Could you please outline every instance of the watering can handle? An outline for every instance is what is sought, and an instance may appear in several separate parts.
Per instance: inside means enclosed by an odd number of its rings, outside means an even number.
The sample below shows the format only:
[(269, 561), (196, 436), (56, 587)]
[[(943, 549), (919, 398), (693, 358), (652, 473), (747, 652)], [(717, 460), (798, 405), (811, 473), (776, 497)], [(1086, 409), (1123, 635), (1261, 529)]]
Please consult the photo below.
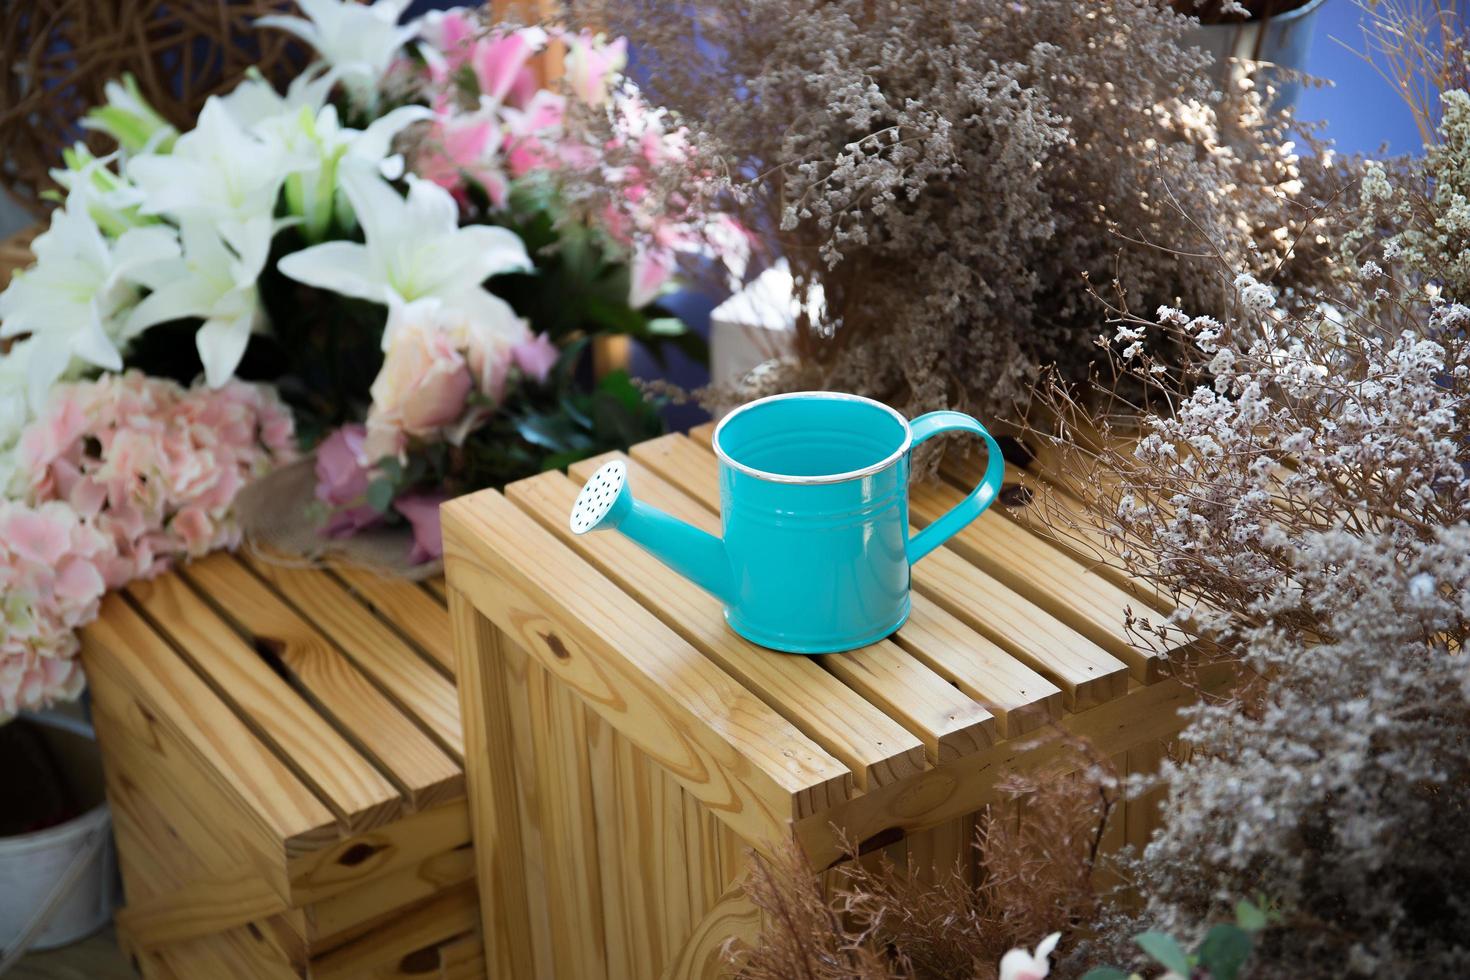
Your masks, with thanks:
[(1000, 491), (1004, 474), (1004, 462), (999, 445), (982, 424), (970, 416), (955, 411), (937, 411), (917, 417), (910, 424), (914, 447), (938, 434), (955, 431), (969, 432), (982, 437), (986, 443), (987, 465), (984, 477), (979, 485), (956, 506), (909, 539), (907, 553), (910, 564), (916, 563), (965, 527), (993, 503)]

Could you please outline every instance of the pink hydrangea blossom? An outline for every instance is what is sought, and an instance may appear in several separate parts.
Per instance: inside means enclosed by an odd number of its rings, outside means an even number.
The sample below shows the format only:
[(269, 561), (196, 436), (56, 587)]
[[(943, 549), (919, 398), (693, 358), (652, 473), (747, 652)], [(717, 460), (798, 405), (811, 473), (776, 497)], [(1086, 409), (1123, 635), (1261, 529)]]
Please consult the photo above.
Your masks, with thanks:
[(178, 558), (237, 544), (240, 531), (230, 512), (236, 493), (251, 478), (295, 455), (294, 429), (290, 415), (271, 390), (233, 380), (218, 390), (202, 386), (186, 390), (175, 383), (130, 372), (56, 387), (46, 410), (23, 431), (17, 450), (25, 480), (25, 500), (0, 500), (0, 722), (20, 711), (75, 697), (83, 686), (75, 631), (96, 617), (102, 594), (135, 578), (156, 574)]
[(294, 427), (289, 413), (270, 389), (235, 381), (215, 390), (202, 385), (187, 390), (172, 382), (134, 372), (56, 387), (46, 411), (23, 432), (17, 451), (28, 480), (25, 496), (34, 503), (60, 501), (112, 540), (112, 553), (98, 564), (109, 588), (159, 573), (178, 557), (195, 556), (239, 543), (239, 529), (230, 510), (237, 492), (253, 477), (295, 456)]
[(78, 647), (75, 630), (95, 618), (106, 585), (98, 565), (112, 552), (108, 537), (86, 523), (65, 503), (53, 501), (34, 506), (18, 501), (0, 500), (0, 723), (23, 710), (42, 708), (56, 700), (75, 699), (84, 681), (75, 657)]

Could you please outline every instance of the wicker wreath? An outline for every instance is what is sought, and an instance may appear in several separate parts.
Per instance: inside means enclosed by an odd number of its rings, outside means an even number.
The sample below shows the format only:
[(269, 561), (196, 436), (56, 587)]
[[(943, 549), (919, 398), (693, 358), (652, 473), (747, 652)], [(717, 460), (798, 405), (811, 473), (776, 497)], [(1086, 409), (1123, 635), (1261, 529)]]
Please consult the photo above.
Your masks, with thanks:
[(4, 4), (0, 17), (0, 64), (6, 69), (0, 73), (0, 184), (25, 206), (41, 216), (47, 208), (39, 193), (55, 186), (47, 171), (61, 165), (62, 150), (85, 138), (98, 153), (109, 149), (105, 137), (82, 130), (77, 121), (87, 110), (103, 102), (104, 83), (132, 71), (151, 104), (178, 128), (189, 129), (208, 95), (230, 89), (251, 65), (281, 85), (305, 63), (305, 51), (285, 32), (253, 29), (254, 18), (295, 6), (289, 0), (28, 0)]

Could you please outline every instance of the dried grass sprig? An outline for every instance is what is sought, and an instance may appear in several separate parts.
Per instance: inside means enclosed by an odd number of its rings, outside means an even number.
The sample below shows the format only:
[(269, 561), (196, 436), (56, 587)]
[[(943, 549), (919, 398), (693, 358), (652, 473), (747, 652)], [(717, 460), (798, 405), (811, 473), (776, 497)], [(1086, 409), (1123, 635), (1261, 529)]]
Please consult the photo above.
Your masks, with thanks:
[[(921, 980), (964, 977), (993, 980), (1000, 959), (1010, 948), (1032, 945), (1054, 930), (1075, 936), (1092, 922), (1102, 902), (1093, 877), (1100, 866), (1103, 832), (1121, 801), (1118, 773), (1085, 741), (1053, 733), (1044, 739), (1058, 742), (1059, 755), (1041, 773), (1008, 773), (996, 786), (1006, 801), (978, 815), (974, 841), (951, 867), (921, 867), (910, 857), (902, 868), (883, 853), (846, 861), (830, 871), (827, 886), (793, 842), (771, 859), (752, 854), (751, 900), (763, 913), (764, 930), (752, 947), (732, 947), (727, 953), (749, 980), (787, 980), (792, 977)], [(841, 846), (851, 856), (860, 850), (844, 838)]]

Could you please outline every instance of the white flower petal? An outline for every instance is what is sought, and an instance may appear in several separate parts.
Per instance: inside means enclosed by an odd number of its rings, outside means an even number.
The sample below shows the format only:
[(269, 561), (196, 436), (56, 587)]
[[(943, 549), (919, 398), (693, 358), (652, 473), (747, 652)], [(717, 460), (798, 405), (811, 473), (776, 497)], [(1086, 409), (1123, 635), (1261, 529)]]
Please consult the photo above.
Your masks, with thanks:
[(326, 242), (283, 257), (278, 264), (279, 270), (288, 277), (311, 286), (379, 303), (385, 302), (390, 287), (384, 280), (374, 274), (367, 247), (361, 244), (346, 242)]
[(214, 318), (206, 320), (196, 333), (196, 347), (205, 371), (207, 385), (213, 388), (219, 388), (230, 380), (243, 355), (250, 337), (253, 317), (246, 315), (229, 319), (223, 318)]

